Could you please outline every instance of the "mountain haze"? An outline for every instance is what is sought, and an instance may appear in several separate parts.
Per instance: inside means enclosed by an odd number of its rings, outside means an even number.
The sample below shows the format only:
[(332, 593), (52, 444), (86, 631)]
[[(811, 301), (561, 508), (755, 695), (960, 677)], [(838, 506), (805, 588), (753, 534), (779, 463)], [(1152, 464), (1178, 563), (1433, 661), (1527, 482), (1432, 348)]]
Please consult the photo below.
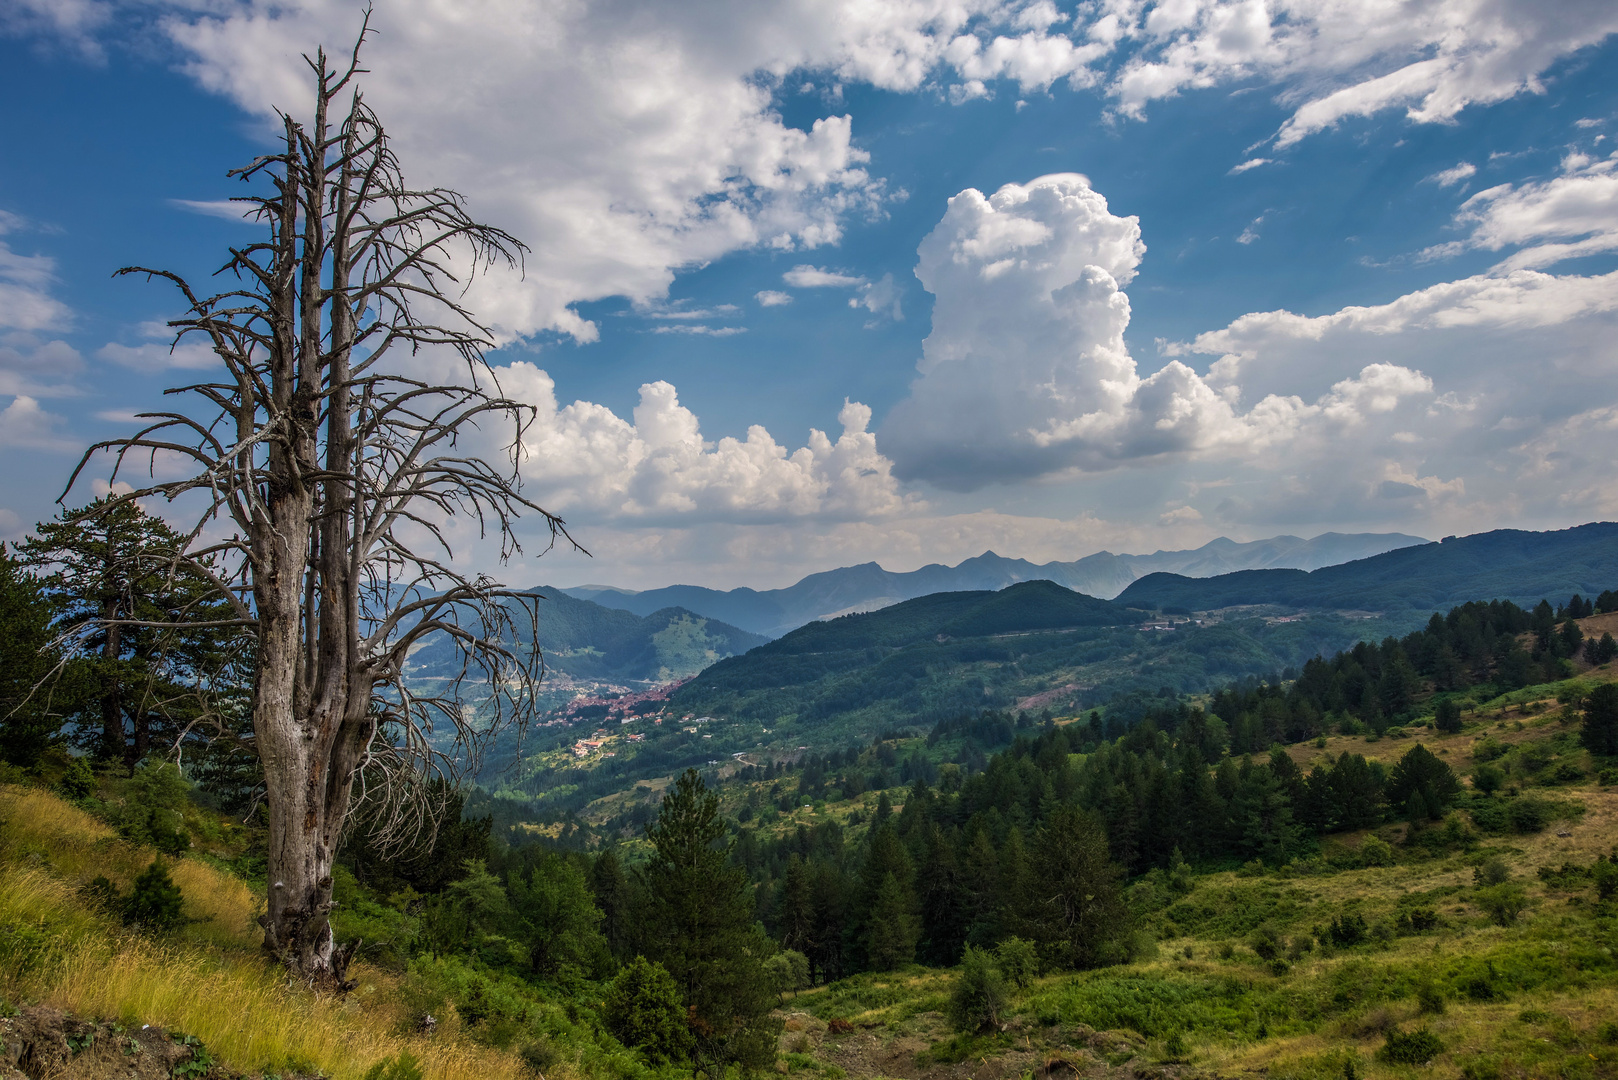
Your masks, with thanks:
[(1162, 571), (1193, 578), (1211, 577), (1239, 570), (1279, 567), (1311, 570), (1427, 542), (1405, 534), (1325, 534), (1306, 540), (1286, 535), (1241, 544), (1221, 537), (1193, 550), (1134, 555), (1099, 552), (1071, 562), (1033, 563), (988, 552), (952, 567), (934, 563), (910, 572), (889, 572), (874, 562), (813, 574), (786, 588), (770, 590), (741, 588), (725, 591), (683, 584), (639, 592), (596, 586), (563, 590), (574, 597), (643, 615), (674, 605), (761, 635), (778, 636), (812, 621), (851, 613), (871, 611), (937, 592), (994, 591), (1022, 581), (1049, 580), (1076, 592), (1103, 599), (1114, 598), (1139, 577)]

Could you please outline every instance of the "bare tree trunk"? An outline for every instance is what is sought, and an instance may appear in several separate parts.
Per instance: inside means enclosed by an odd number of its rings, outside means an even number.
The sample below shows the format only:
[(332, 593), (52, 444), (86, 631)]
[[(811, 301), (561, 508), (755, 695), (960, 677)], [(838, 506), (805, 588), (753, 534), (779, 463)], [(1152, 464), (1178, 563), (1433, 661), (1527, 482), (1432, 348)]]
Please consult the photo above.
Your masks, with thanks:
[[(346, 72), (331, 68), (323, 51), (309, 62), (317, 83), (312, 124), (284, 120), (283, 150), (232, 174), (273, 186), (273, 193), (245, 197), (269, 232), (265, 241), (234, 251), (226, 268), (245, 283), (238, 290), (200, 298), (181, 277), (162, 270), (125, 269), (174, 282), (190, 304), (177, 333), (205, 335), (228, 370), (228, 381), (181, 388), (205, 400), (203, 413), (159, 412), (136, 437), (97, 445), (117, 456), (159, 449), (191, 458), (197, 473), (186, 480), (152, 484), (123, 498), (200, 496), (209, 502), (176, 562), (211, 578), (237, 614), (229, 623), (255, 636), (254, 744), (264, 770), (270, 839), (265, 948), (314, 985), (343, 986), (346, 955), (334, 945), (330, 924), (332, 865), (355, 799), (377, 805), (387, 828), (422, 821), (421, 779), (471, 764), (502, 722), (527, 716), (542, 669), (536, 650), (517, 652), (509, 605), (536, 599), (453, 571), (441, 524), (459, 512), (500, 538), (502, 554), (521, 549), (512, 527), (524, 509), (540, 514), (552, 538), (568, 538), (561, 521), (519, 494), (515, 455), (532, 409), (503, 397), (483, 354), (489, 335), (447, 287), (457, 266), (476, 272), (499, 258), (511, 263), (523, 247), (504, 232), (472, 221), (455, 192), (406, 188), (380, 123), (356, 91), (334, 127), (327, 117), (357, 73), (363, 29)], [(439, 697), (417, 696), (403, 674), (410, 648), (429, 634), (444, 634), (463, 651), (462, 674), (486, 678), (493, 693), (475, 724), (462, 712), (458, 679)], [(468, 383), (436, 385), (385, 371), (379, 362), (394, 347), (452, 351), (466, 367)], [(492, 417), (513, 424), (509, 474), (456, 446), (457, 439)], [(460, 745), (454, 760), (425, 737), (433, 719), (450, 724)], [(196, 539), (217, 516), (235, 523), (235, 537), (206, 547)], [(402, 523), (427, 531), (433, 547), (417, 550), (394, 531)]]

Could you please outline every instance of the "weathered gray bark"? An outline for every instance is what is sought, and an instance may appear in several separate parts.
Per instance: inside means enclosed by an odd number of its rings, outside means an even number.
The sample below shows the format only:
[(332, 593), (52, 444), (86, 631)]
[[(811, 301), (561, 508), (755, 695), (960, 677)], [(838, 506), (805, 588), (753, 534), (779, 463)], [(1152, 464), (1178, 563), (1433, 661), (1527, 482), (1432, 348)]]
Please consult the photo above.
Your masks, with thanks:
[[(502, 395), (483, 354), (489, 335), (449, 290), (453, 269), (513, 260), (522, 246), (502, 231), (472, 221), (454, 192), (406, 188), (380, 123), (352, 86), (364, 31), (345, 70), (332, 69), (323, 51), (309, 62), (317, 83), (313, 115), (307, 126), (285, 117), (282, 150), (232, 174), (274, 189), (242, 200), (268, 229), (265, 240), (233, 252), (226, 268), (243, 282), (238, 290), (201, 298), (178, 275), (137, 267), (120, 272), (167, 278), (190, 303), (177, 333), (205, 335), (230, 372), (227, 380), (183, 388), (207, 403), (199, 413), (162, 412), (136, 437), (98, 445), (122, 462), (130, 451), (164, 450), (188, 456), (198, 468), (187, 480), (149, 485), (129, 496), (203, 497), (208, 504), (191, 535), (186, 565), (207, 570), (232, 602), (238, 626), (254, 637), (253, 742), (265, 773), (270, 842), (265, 947), (310, 982), (341, 986), (346, 959), (334, 949), (329, 920), (333, 862), (360, 779), (369, 797), (396, 801), (412, 780), (454, 766), (423, 734), (432, 717), (456, 725), (463, 765), (502, 720), (522, 719), (541, 671), (537, 653), (516, 654), (507, 601), (530, 600), (451, 570), (439, 523), (458, 512), (472, 515), (510, 551), (518, 547), (512, 524), (525, 509), (540, 513), (553, 539), (567, 536), (560, 521), (519, 494), (514, 458), (508, 470), (456, 451), (456, 434), (483, 419), (502, 418), (514, 426), (513, 453), (530, 413)], [(475, 729), (465, 724), (453, 687), (439, 698), (417, 698), (402, 675), (409, 647), (431, 632), (446, 634), (462, 647), (468, 673), (489, 679), (492, 711)], [(380, 361), (396, 347), (456, 350), (467, 366), (467, 385), (432, 385), (386, 372)], [(236, 536), (210, 546), (197, 541), (206, 523), (222, 516), (235, 523)], [(411, 522), (437, 539), (432, 551), (412, 549), (394, 530)], [(330, 117), (345, 90), (351, 95), (335, 121)]]

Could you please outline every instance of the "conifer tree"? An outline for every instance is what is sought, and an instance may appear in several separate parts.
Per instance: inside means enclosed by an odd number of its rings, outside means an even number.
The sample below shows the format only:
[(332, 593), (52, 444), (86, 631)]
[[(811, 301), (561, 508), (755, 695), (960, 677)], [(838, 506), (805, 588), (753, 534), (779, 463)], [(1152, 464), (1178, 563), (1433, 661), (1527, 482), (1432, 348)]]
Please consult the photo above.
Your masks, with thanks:
[(914, 891), (893, 872), (884, 875), (866, 924), (865, 945), (869, 966), (875, 970), (890, 971), (909, 963), (914, 959), (916, 943), (920, 935), (920, 927), (915, 912)]
[(644, 873), (647, 901), (640, 930), (650, 959), (662, 964), (673, 978), (690, 1013), (693, 1066), (712, 1075), (727, 1062), (757, 1069), (772, 1062), (781, 1022), (770, 1017), (777, 995), (765, 962), (776, 949), (754, 919), (754, 901), (743, 871), (732, 864), (725, 824), (719, 813), (717, 796), (709, 792), (696, 770), (686, 769), (663, 799), (657, 821), (646, 829), (655, 851)]
[(590, 886), (596, 905), (602, 916), (600, 928), (613, 955), (622, 958), (626, 955), (631, 927), (629, 882), (615, 847), (608, 847), (596, 857), (591, 866)]
[(1056, 967), (1089, 968), (1120, 956), (1128, 919), (1118, 884), (1121, 871), (1109, 858), (1106, 834), (1092, 817), (1073, 807), (1062, 807), (1051, 814), (1036, 832), (1034, 871), (1035, 890), (1027, 922), (1031, 934)]
[(1594, 689), (1585, 701), (1581, 740), (1586, 749), (1595, 754), (1611, 756), (1618, 755), (1618, 683), (1603, 683)]
[(0, 761), (23, 766), (33, 765), (43, 750), (57, 737), (64, 719), (61, 700), (51, 690), (42, 684), (55, 663), (51, 642), (49, 603), (36, 579), (28, 573), (26, 567), (0, 544)]

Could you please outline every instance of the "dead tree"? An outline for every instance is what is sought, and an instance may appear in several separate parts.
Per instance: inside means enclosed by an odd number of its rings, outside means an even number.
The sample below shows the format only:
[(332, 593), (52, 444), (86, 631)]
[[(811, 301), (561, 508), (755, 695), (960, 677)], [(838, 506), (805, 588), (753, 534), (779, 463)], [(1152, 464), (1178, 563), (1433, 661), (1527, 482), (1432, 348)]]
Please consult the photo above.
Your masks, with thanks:
[[(520, 548), (514, 524), (526, 510), (541, 515), (551, 544), (568, 538), (561, 520), (521, 495), (516, 458), (531, 409), (504, 396), (484, 354), (492, 335), (463, 304), (465, 279), (498, 262), (515, 266), (525, 248), (505, 231), (473, 221), (456, 192), (407, 188), (381, 123), (356, 89), (368, 19), (345, 65), (306, 57), (315, 79), (314, 111), (305, 122), (284, 113), (278, 151), (229, 174), (256, 186), (239, 202), (266, 231), (259, 241), (232, 251), (222, 271), (235, 287), (204, 297), (178, 274), (139, 266), (118, 271), (165, 279), (182, 292), (188, 310), (173, 323), (177, 339), (204, 337), (225, 366), (225, 377), (167, 391), (188, 404), (150, 415), (137, 435), (92, 446), (74, 477), (99, 453), (112, 454), (114, 477), (143, 462), (144, 485), (123, 500), (160, 496), (197, 511), (176, 565), (209, 578), (229, 603), (228, 623), (251, 637), (253, 650), (252, 745), (264, 769), (269, 831), (266, 948), (312, 985), (342, 986), (347, 958), (334, 948), (329, 921), (333, 859), (351, 811), (366, 800), (404, 808), (422, 778), (465, 766), (501, 726), (526, 717), (542, 669), (537, 650), (519, 645), (512, 618), (530, 598), (454, 569), (445, 525), (459, 514), (499, 541), (502, 559)], [(431, 634), (448, 635), (461, 649), (460, 676), (428, 697), (415, 693), (405, 673), (409, 650)], [(457, 376), (423, 379), (387, 362), (405, 353), (451, 356)], [(463, 444), (493, 421), (510, 428), (511, 439), (497, 467)], [(473, 680), (487, 685), (487, 697), (470, 706), (460, 688)], [(187, 461), (184, 479), (168, 480), (151, 465)]]

